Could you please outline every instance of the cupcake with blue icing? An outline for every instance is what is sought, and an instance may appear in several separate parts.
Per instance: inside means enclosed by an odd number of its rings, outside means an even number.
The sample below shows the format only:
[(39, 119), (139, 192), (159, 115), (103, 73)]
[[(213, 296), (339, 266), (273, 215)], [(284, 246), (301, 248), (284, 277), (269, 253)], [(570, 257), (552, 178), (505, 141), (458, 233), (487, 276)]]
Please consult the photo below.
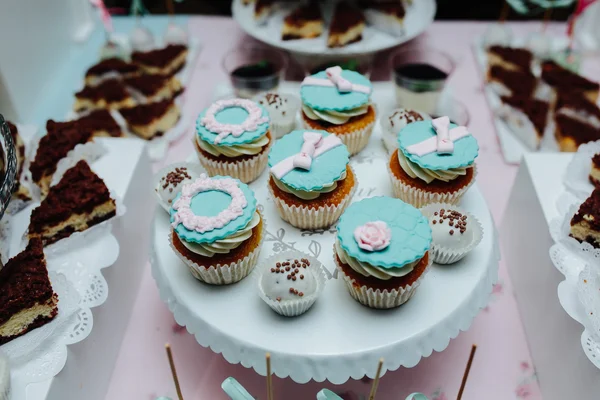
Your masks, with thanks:
[(350, 202), (357, 186), (357, 178), (349, 164), (349, 152), (339, 137), (324, 131), (296, 130), (278, 140), (270, 151), (268, 161), (270, 173), (268, 187), (278, 212), (283, 220), (298, 228), (305, 229), (319, 229), (326, 228), (334, 224)]
[(352, 204), (341, 217), (337, 226), (337, 234), (334, 246), (334, 260), (343, 277), (349, 292), (354, 299), (366, 306), (379, 309), (387, 309), (400, 306), (410, 299), (419, 285), (426, 271), (432, 263), (429, 253), (432, 240), (432, 233), (427, 218), (416, 208), (398, 199), (387, 197), (373, 197)]
[(229, 99), (216, 101), (199, 115), (196, 125), (195, 146), (200, 162), (207, 171), (210, 176), (220, 175), (234, 177), (245, 183), (249, 183), (255, 180), (265, 168), (267, 163), (268, 152), (272, 142), (272, 137), (269, 129), (270, 121), (268, 111), (260, 105), (250, 100), (242, 99)]
[(393, 188), (394, 196), (419, 208), (427, 204), (438, 203), (458, 204), (460, 200), (474, 182), (476, 174), (475, 159), (478, 155), (479, 147), (476, 139), (466, 127), (456, 125), (450, 122), (448, 117), (441, 117), (433, 120), (417, 122), (408, 125), (398, 134), (398, 149), (391, 156), (388, 164)]
[(305, 128), (315, 130), (324, 130), (339, 137), (347, 147), (351, 155), (358, 153), (368, 144), (376, 119), (375, 107), (371, 103), (372, 85), (368, 78), (355, 71), (345, 70), (337, 65), (305, 78), (301, 85), (302, 119)]
[(215, 285), (222, 285), (235, 283), (246, 277), (257, 264), (266, 224), (257, 208), (257, 202), (253, 192), (247, 185), (234, 178), (221, 176), (209, 177), (204, 174), (193, 182), (183, 185), (181, 192), (173, 202), (170, 212), (171, 229), (169, 240), (174, 251), (189, 268), (193, 276), (204, 282)]

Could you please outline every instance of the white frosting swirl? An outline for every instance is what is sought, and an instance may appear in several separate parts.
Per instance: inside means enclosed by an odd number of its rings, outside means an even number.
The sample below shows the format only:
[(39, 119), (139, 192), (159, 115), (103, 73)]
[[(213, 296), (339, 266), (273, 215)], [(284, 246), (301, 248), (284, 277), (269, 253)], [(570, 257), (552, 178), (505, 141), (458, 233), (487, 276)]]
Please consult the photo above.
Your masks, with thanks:
[(324, 193), (328, 193), (334, 191), (337, 187), (337, 182), (346, 179), (346, 171), (344, 171), (338, 181), (336, 181), (329, 185), (325, 185), (323, 188), (312, 191), (306, 191), (295, 189), (287, 185), (278, 179), (274, 176), (272, 176), (276, 186), (281, 190), (287, 193), (289, 193), (303, 200), (313, 200), (317, 198)]
[(263, 149), (263, 148), (269, 144), (269, 138), (266, 134), (249, 143), (238, 144), (227, 146), (223, 146), (211, 144), (202, 140), (196, 135), (196, 142), (201, 149), (217, 157), (221, 155), (228, 157), (237, 157), (245, 155), (255, 155), (260, 153)]
[(256, 212), (255, 212), (250, 222), (245, 227), (229, 236), (211, 243), (200, 243), (188, 242), (182, 239), (181, 241), (187, 249), (196, 254), (207, 257), (211, 257), (217, 254), (226, 254), (240, 246), (243, 242), (251, 237), (252, 233), (252, 229), (258, 225), (260, 221), (260, 215)]
[(335, 251), (341, 262), (348, 265), (356, 272), (366, 277), (372, 276), (378, 279), (385, 280), (404, 276), (410, 273), (421, 260), (420, 259), (414, 262), (410, 263), (398, 268), (384, 268), (366, 263), (358, 260), (348, 255), (341, 246), (338, 239), (335, 240)]
[(438, 180), (448, 182), (466, 174), (469, 167), (464, 167), (445, 170), (431, 170), (423, 168), (406, 158), (402, 151), (398, 149), (398, 157), (401, 168), (412, 178), (418, 178), (430, 184), (434, 180)]
[(360, 106), (356, 108), (342, 111), (337, 111), (331, 110), (327, 111), (319, 110), (314, 109), (304, 104), (302, 105), (302, 109), (304, 113), (309, 119), (314, 120), (320, 120), (328, 122), (335, 125), (340, 125), (345, 123), (351, 118), (357, 116), (366, 114), (368, 112), (370, 105), (368, 102), (367, 104)]

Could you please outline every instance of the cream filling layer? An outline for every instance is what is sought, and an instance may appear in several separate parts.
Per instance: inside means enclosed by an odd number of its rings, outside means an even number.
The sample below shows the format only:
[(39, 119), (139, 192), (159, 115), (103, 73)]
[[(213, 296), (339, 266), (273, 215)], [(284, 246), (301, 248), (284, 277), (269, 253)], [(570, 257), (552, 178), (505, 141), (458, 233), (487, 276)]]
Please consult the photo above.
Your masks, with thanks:
[(252, 233), (252, 229), (258, 225), (260, 221), (260, 215), (256, 212), (255, 212), (250, 222), (245, 227), (231, 235), (223, 239), (221, 239), (211, 243), (198, 243), (188, 242), (184, 240), (181, 240), (182, 244), (189, 250), (196, 254), (207, 257), (212, 257), (216, 254), (226, 254), (240, 246), (243, 242), (251, 237)]
[(356, 272), (366, 277), (372, 276), (378, 279), (385, 280), (404, 276), (410, 273), (420, 261), (420, 259), (414, 262), (405, 265), (399, 268), (384, 268), (359, 261), (347, 254), (342, 248), (338, 240), (336, 238), (335, 245), (335, 251), (341, 262), (348, 265)]
[(11, 316), (10, 319), (0, 326), (0, 336), (5, 337), (10, 337), (21, 334), (26, 329), (40, 316), (47, 317), (51, 317), (51, 316), (56, 305), (56, 297), (52, 297), (44, 303), (37, 303), (33, 306), (27, 309), (22, 310)]
[(593, 166), (590, 173), (590, 177), (595, 180), (599, 182), (600, 182), (600, 169), (594, 166)]
[(367, 113), (370, 106), (368, 102), (367, 104), (361, 106), (353, 109), (341, 111), (336, 111), (332, 110), (328, 111), (318, 110), (312, 108), (304, 104), (302, 105), (302, 109), (304, 113), (309, 119), (314, 120), (320, 120), (328, 122), (335, 125), (340, 125), (345, 123), (351, 118), (356, 116), (363, 115)]
[(201, 149), (217, 157), (221, 155), (228, 157), (237, 157), (245, 155), (255, 155), (260, 153), (263, 149), (263, 148), (269, 144), (269, 136), (264, 135), (249, 143), (232, 145), (230, 146), (219, 146), (203, 141), (196, 134), (196, 142)]
[(465, 167), (445, 170), (431, 170), (423, 168), (407, 159), (400, 149), (398, 152), (398, 157), (400, 165), (405, 172), (412, 178), (418, 178), (430, 184), (434, 180), (438, 180), (448, 182), (466, 174), (469, 167)]
[(313, 200), (317, 198), (324, 193), (328, 193), (334, 191), (337, 187), (337, 182), (346, 179), (346, 171), (344, 171), (339, 180), (334, 182), (330, 185), (327, 185), (320, 189), (312, 191), (305, 191), (292, 188), (273, 176), (273, 179), (277, 187), (284, 192), (289, 193), (303, 200)]

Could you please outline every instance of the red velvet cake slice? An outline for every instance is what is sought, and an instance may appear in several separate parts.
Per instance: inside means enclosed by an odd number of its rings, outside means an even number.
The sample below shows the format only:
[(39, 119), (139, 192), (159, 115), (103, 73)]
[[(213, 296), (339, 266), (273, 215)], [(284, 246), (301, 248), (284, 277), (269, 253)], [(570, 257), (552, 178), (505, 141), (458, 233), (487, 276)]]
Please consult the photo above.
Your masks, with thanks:
[(542, 65), (541, 79), (554, 90), (560, 92), (574, 92), (583, 94), (589, 101), (595, 103), (597, 102), (600, 89), (600, 84), (599, 84), (573, 72), (563, 67), (552, 61), (545, 61)]
[(135, 105), (135, 101), (126, 88), (122, 81), (118, 79), (110, 79), (103, 82), (96, 86), (87, 86), (75, 94), (76, 100), (74, 106), (74, 110), (78, 112), (97, 109), (115, 109), (123, 107), (130, 107)]
[(543, 101), (531, 98), (527, 96), (502, 96), (501, 100), (503, 104), (499, 111), (499, 115), (509, 127), (513, 133), (531, 149), (539, 149), (547, 125), (549, 112), (549, 104)]
[(127, 77), (139, 74), (141, 70), (140, 67), (134, 64), (130, 63), (118, 58), (110, 58), (101, 61), (88, 69), (85, 76), (85, 81), (86, 85), (95, 85), (105, 79), (112, 77)]
[(42, 242), (38, 239), (32, 239), (25, 250), (11, 259), (7, 263), (0, 271), (0, 346), (22, 335), (51, 321), (57, 314), (58, 297), (54, 292), (48, 275)]
[(320, 6), (317, 1), (312, 1), (299, 7), (284, 19), (282, 30), (282, 40), (286, 40), (303, 39), (319, 37), (323, 31), (324, 22)]
[(36, 209), (32, 211), (29, 228), (29, 238), (40, 238), (45, 246), (49, 245), (69, 236), (74, 232), (83, 231), (116, 215), (116, 205), (114, 200), (110, 197), (110, 193), (103, 180), (92, 171), (86, 161), (81, 160), (73, 167), (66, 171), (59, 183), (51, 187), (46, 197)]
[(170, 129), (176, 125), (180, 117), (180, 112), (179, 108), (175, 103), (173, 99), (145, 104), (141, 104), (131, 108), (125, 108), (118, 110), (125, 119), (130, 130), (142, 138), (148, 140), (161, 136)]
[(173, 76), (167, 76), (160, 74), (143, 74), (141, 75), (125, 79), (125, 83), (129, 88), (138, 93), (143, 100), (147, 102), (154, 102), (166, 99), (171, 99), (181, 94), (184, 90), (181, 83), (177, 77)]
[(180, 71), (185, 65), (188, 52), (188, 46), (172, 44), (160, 49), (153, 50), (146, 52), (134, 52), (131, 57), (132, 58), (132, 62), (140, 66), (146, 73), (153, 74), (173, 75)]
[(364, 13), (346, 1), (343, 1), (337, 4), (332, 20), (328, 40), (328, 47), (332, 48), (337, 47), (343, 47), (349, 44), (362, 40), (362, 34), (366, 26)]
[(591, 195), (580, 207), (578, 211), (571, 220), (570, 236), (581, 242), (587, 242), (596, 248), (600, 248), (600, 189), (596, 189)]

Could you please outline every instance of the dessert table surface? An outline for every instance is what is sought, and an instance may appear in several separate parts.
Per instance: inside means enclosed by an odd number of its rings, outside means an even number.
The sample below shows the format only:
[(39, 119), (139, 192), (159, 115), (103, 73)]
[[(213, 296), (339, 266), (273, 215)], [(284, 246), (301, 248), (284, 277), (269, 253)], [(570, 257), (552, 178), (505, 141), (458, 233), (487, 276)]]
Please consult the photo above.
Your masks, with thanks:
[[(433, 400), (455, 399), (472, 344), (478, 344), (478, 349), (463, 398), (496, 400), (541, 398), (519, 314), (505, 266), (501, 263), (499, 283), (494, 288), (489, 305), (477, 316), (470, 330), (460, 334), (443, 353), (434, 353), (413, 368), (388, 372), (381, 380), (377, 398), (381, 400), (402, 398), (414, 391), (423, 392)], [(231, 365), (218, 354), (200, 346), (192, 335), (175, 323), (173, 316), (160, 298), (148, 264), (114, 371), (106, 399), (153, 399), (164, 394), (176, 399), (175, 391), (164, 350), (165, 342), (171, 343), (185, 399), (227, 399), (219, 387), (227, 376), (234, 376), (253, 394), (262, 398), (265, 392), (265, 379), (240, 365)], [(449, 82), (453, 95), (467, 106), (470, 116), (470, 129), (477, 138), (480, 145), (478, 182), (497, 224), (501, 219), (518, 168), (504, 163), (491, 120), (491, 114), (484, 97), (481, 75), (476, 66), (471, 47), (474, 39), (485, 31), (487, 24), (475, 22), (436, 22), (426, 33), (407, 46), (428, 45), (447, 51), (459, 62)], [(186, 89), (185, 109), (195, 115), (210, 102), (216, 85), (228, 79), (220, 64), (223, 54), (229, 49), (252, 40), (230, 18), (210, 17), (188, 17), (189, 33), (201, 41), (202, 47)], [(349, 381), (339, 388), (327, 382), (299, 385), (288, 379), (273, 378), (276, 398), (311, 399), (322, 386), (349, 394), (345, 399), (359, 399), (371, 389), (369, 380)], [(194, 128), (190, 126), (189, 132), (172, 145), (165, 160), (154, 165), (156, 169), (171, 162), (184, 160), (193, 150), (189, 143)], [(372, 79), (387, 79), (385, 69), (387, 53), (377, 55)], [(518, 35), (540, 29), (540, 23), (519, 23), (510, 25)], [(144, 24), (156, 31), (164, 30), (166, 17), (148, 17)], [(132, 19), (116, 18), (115, 29), (130, 29)], [(563, 24), (550, 25), (550, 30), (560, 34), (566, 30)]]

